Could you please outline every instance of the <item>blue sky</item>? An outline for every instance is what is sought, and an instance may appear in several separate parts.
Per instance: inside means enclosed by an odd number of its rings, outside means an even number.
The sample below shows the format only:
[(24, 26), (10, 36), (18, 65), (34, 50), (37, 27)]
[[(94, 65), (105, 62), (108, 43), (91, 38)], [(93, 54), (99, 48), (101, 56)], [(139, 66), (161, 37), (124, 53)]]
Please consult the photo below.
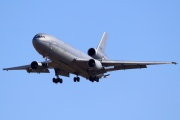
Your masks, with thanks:
[[(115, 60), (159, 61), (175, 61), (180, 63), (179, 57), (180, 35), (180, 1), (176, 0), (117, 0), (103, 1), (105, 0), (91, 1), (76, 0), (74, 1), (48, 0), (30, 1), (26, 0), (13, 1), (7, 0), (0, 3), (0, 17), (1, 19), (0, 26), (1, 33), (0, 37), (1, 41), (1, 61), (0, 68), (16, 66), (28, 64), (35, 60), (40, 61), (44, 61), (42, 57), (36, 52), (32, 45), (32, 39), (35, 34), (40, 33), (48, 33), (53, 35), (71, 45), (85, 52), (91, 47), (96, 47), (104, 31), (108, 32), (109, 36), (106, 52), (110, 59)], [(63, 85), (51, 83), (54, 76), (54, 72), (52, 69), (50, 74), (29, 74), (24, 71), (0, 71), (0, 120), (25, 120), (40, 119), (47, 120), (51, 119), (56, 120), (64, 119), (69, 120), (81, 120), (79, 119), (94, 120), (98, 119), (107, 120), (165, 120), (180, 120), (180, 69), (179, 65), (161, 65), (157, 66), (150, 66), (146, 69), (136, 70), (129, 70), (112, 72), (110, 77), (106, 79), (102, 79), (99, 83), (92, 83), (82, 78), (80, 83), (73, 83), (73, 75), (69, 78), (63, 77), (64, 81)]]

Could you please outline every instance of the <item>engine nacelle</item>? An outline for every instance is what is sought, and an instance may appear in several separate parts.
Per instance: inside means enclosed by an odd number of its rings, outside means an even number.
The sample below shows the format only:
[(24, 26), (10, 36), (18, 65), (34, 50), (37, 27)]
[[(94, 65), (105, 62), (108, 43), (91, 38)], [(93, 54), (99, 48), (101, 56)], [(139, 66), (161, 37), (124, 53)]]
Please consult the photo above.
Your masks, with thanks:
[(31, 64), (31, 68), (34, 69), (47, 67), (47, 63), (37, 62), (38, 61), (33, 61)]
[(96, 59), (107, 59), (107, 56), (104, 54), (100, 52), (96, 49), (94, 48), (90, 48), (88, 51), (88, 55)]
[(90, 59), (88, 62), (89, 69), (90, 68), (93, 70), (99, 70), (103, 68), (101, 62), (97, 60), (94, 59)]

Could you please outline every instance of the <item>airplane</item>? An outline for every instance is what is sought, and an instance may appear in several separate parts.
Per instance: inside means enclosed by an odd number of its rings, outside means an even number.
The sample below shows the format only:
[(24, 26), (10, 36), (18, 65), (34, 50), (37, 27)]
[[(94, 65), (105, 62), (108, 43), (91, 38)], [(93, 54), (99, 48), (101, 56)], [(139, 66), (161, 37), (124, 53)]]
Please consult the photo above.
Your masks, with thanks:
[(49, 69), (54, 69), (56, 78), (52, 79), (53, 83), (63, 83), (63, 79), (58, 76), (62, 76), (69, 77), (71, 73), (75, 75), (74, 80), (74, 82), (80, 82), (80, 78), (79, 76), (83, 77), (92, 82), (96, 81), (97, 83), (102, 78), (106, 78), (110, 76), (109, 72), (118, 70), (135, 69), (147, 68), (147, 65), (168, 64), (178, 64), (175, 62), (150, 62), (132, 61), (110, 60), (108, 58), (105, 53), (106, 44), (108, 37), (108, 35), (105, 31), (104, 33), (97, 47), (98, 48), (92, 48), (88, 49), (87, 54), (82, 52), (81, 51), (74, 48), (64, 42), (53, 36), (48, 34), (42, 33), (37, 34), (33, 37), (32, 42), (33, 45), (36, 51), (41, 55), (42, 55), (45, 60), (44, 62), (40, 62), (34, 61), (27, 65), (20, 66), (16, 67), (7, 68), (3, 68), (3, 70), (25, 70), (29, 73), (49, 73)]

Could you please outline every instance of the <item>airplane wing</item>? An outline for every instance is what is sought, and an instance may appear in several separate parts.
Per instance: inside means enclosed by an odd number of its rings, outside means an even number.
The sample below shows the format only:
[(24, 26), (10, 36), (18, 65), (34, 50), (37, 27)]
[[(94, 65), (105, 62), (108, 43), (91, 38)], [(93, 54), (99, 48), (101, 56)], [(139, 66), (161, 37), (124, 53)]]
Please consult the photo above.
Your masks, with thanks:
[[(119, 70), (133, 69), (142, 68), (147, 68), (147, 65), (167, 64), (178, 64), (175, 62), (148, 62), (130, 61), (120, 61), (106, 60), (102, 60), (101, 63), (104, 68), (104, 69), (97, 71), (97, 73), (101, 74), (112, 71)], [(31, 68), (31, 64), (27, 65), (20, 66), (8, 68), (3, 68), (3, 70), (25, 70), (29, 73), (49, 73), (49, 69), (54, 69), (57, 75), (59, 75), (69, 77), (70, 72), (71, 73), (73, 74), (73, 72), (64, 68), (58, 64), (55, 63), (51, 61), (47, 61), (48, 66), (47, 67), (43, 67), (43, 66), (36, 68), (38, 69), (33, 69)], [(79, 65), (83, 68), (87, 69), (86, 67), (88, 63), (89, 60), (87, 59), (76, 59), (74, 62)], [(86, 78), (87, 78), (86, 74), (84, 73), (81, 75)], [(45, 62), (37, 62), (42, 64)]]
[(20, 66), (8, 68), (3, 68), (3, 70), (8, 70), (6, 71), (11, 70), (25, 70), (29, 73), (49, 73), (49, 72), (48, 68), (41, 68), (33, 69), (32, 70), (31, 65), (22, 65), (24, 66)]
[(25, 70), (29, 73), (49, 73), (49, 72), (48, 68), (55, 68), (55, 64), (50, 61), (47, 62), (48, 66), (48, 67), (39, 67), (36, 69), (32, 69), (30, 64), (28, 65), (19, 66), (15, 67), (7, 68), (3, 68), (3, 70), (8, 70), (6, 71), (11, 70)]
[[(7, 71), (10, 70), (25, 70), (29, 73), (50, 73), (49, 70), (49, 69), (53, 69), (55, 70), (57, 75), (59, 75), (69, 77), (69, 75), (70, 71), (67, 70), (55, 63), (50, 61), (47, 61), (48, 66), (46, 67), (39, 67), (35, 69), (33, 69), (31, 68), (31, 64), (27, 65), (20, 66), (8, 68), (4, 68), (2, 69)], [(44, 62), (38, 62), (41, 63), (46, 63)]]
[(107, 72), (117, 70), (133, 69), (135, 69), (139, 68), (139, 69), (143, 68), (147, 68), (147, 65), (151, 65), (166, 64), (178, 64), (175, 62), (148, 62), (132, 61), (114, 61), (108, 60), (104, 60), (100, 62), (102, 63), (102, 65), (107, 68), (105, 68)]
[[(119, 61), (107, 60), (104, 60), (100, 61), (103, 67), (104, 67), (106, 72), (108, 72), (118, 70), (134, 69), (140, 68), (139, 69), (143, 68), (147, 68), (147, 65), (151, 65), (166, 64), (178, 64), (175, 62), (149, 62), (133, 61)], [(82, 64), (84, 65), (88, 63), (88, 60), (84, 59), (77, 59), (75, 60), (79, 63), (77, 64)]]
[(116, 61), (108, 60), (104, 60), (100, 63), (102, 63), (102, 65), (106, 67), (111, 66), (127, 65), (151, 65), (166, 64), (178, 64), (175, 62), (148, 62), (134, 61)]

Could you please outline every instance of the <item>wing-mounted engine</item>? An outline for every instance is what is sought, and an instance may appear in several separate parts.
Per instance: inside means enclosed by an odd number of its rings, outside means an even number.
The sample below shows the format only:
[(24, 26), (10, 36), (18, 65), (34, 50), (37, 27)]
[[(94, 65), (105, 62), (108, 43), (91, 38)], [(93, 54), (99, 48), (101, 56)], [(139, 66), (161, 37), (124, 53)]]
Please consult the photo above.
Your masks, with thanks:
[(91, 59), (88, 61), (88, 65), (90, 69), (95, 70), (99, 70), (103, 68), (103, 67), (100, 61), (93, 59)]
[(34, 61), (31, 63), (31, 68), (35, 70), (36, 69), (40, 69), (47, 68), (48, 64), (47, 66), (47, 63), (40, 62)]
[(95, 48), (90, 48), (88, 51), (88, 55), (95, 59), (107, 59), (107, 56), (103, 53), (99, 51)]

